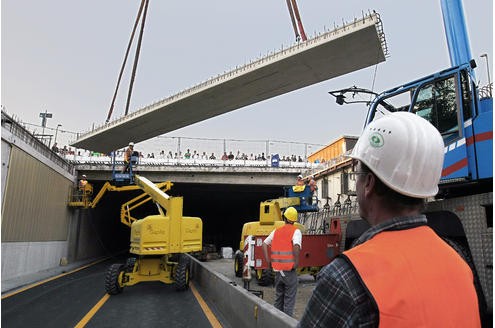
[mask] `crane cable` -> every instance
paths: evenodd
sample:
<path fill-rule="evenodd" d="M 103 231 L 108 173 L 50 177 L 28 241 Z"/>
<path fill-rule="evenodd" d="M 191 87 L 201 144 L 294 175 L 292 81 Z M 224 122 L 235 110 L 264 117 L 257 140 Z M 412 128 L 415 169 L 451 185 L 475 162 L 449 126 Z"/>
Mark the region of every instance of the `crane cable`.
<path fill-rule="evenodd" d="M 110 120 L 113 110 L 116 98 L 120 84 L 125 67 L 132 44 L 137 27 L 141 18 L 142 12 L 145 7 L 145 12 L 143 16 L 143 21 L 141 27 L 140 39 L 136 53 L 139 54 L 141 42 L 142 34 L 144 27 L 144 22 L 147 10 L 149 0 L 142 0 L 138 12 L 130 38 L 126 51 L 119 75 L 116 87 L 114 93 L 112 101 L 106 121 L 107 124 Z M 128 101 L 129 101 L 132 90 L 129 90 Z M 135 59 L 134 67 L 137 65 L 137 59 Z M 133 72 L 133 77 L 135 74 L 135 69 Z M 132 77 L 132 81 L 135 79 Z M 127 114 L 127 108 L 126 110 L 126 116 Z M 128 108 L 128 105 L 125 107 Z"/>
<path fill-rule="evenodd" d="M 145 3 L 144 11 L 143 16 L 141 23 L 141 28 L 137 46 L 136 51 L 133 69 L 130 82 L 126 107 L 125 114 L 127 116 L 130 103 L 130 100 L 132 92 L 134 80 L 138 62 L 141 45 L 144 29 L 147 11 L 149 0 L 143 0 Z"/>
<path fill-rule="evenodd" d="M 286 0 L 287 5 L 288 7 L 291 20 L 296 36 L 296 41 L 303 40 L 301 41 L 306 41 L 307 39 L 302 23 L 297 5 L 296 0 Z M 297 26 L 296 28 L 296 24 L 295 20 L 297 20 Z"/>
<path fill-rule="evenodd" d="M 291 0 L 286 0 L 286 1 L 288 8 L 291 20 L 292 25 L 296 36 L 296 41 L 298 41 L 300 40 L 300 36 L 298 32 L 295 20 L 293 11 L 291 5 Z"/>

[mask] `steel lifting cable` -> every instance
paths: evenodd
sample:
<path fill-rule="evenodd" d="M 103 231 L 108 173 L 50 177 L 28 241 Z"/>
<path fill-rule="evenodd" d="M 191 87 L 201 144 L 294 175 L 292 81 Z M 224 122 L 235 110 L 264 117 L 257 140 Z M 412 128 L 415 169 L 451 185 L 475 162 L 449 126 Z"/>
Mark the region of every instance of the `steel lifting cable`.
<path fill-rule="evenodd" d="M 113 110 L 116 98 L 120 84 L 127 60 L 137 27 L 140 20 L 145 3 L 148 0 L 142 0 L 138 12 L 130 38 L 126 51 L 119 75 L 116 87 L 114 93 L 112 101 L 106 121 L 107 124 L 110 120 Z"/>
<path fill-rule="evenodd" d="M 299 41 L 300 37 L 299 33 L 298 32 L 296 24 L 292 7 L 291 2 L 291 0 L 286 0 L 286 1 L 290 16 L 292 25 L 296 36 L 296 41 Z"/>
<path fill-rule="evenodd" d="M 297 5 L 296 0 L 291 0 L 292 4 L 292 9 L 293 7 L 294 12 L 297 22 L 302 41 L 306 41 L 307 39 L 302 23 L 302 21 L 300 17 Z"/>
<path fill-rule="evenodd" d="M 147 11 L 149 0 L 143 0 L 145 3 L 144 11 L 141 23 L 141 28 L 137 46 L 136 51 L 134 62 L 133 69 L 130 82 L 126 107 L 125 114 L 127 116 L 130 103 L 130 100 L 132 92 L 137 65 L 139 58 L 139 56 L 144 29 Z"/>

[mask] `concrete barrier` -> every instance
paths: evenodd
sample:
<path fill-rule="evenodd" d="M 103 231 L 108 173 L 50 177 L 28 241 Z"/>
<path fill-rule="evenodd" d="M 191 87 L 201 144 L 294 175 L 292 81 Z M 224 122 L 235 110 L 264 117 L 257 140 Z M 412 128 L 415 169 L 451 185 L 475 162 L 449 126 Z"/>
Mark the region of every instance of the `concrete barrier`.
<path fill-rule="evenodd" d="M 199 261 L 191 257 L 191 265 L 192 281 L 205 299 L 210 304 L 219 312 L 224 320 L 232 327 L 246 328 L 257 327 L 284 328 L 297 326 L 298 321 L 275 308 L 275 307 L 262 299 L 249 292 L 241 286 L 221 274 L 211 271 Z"/>

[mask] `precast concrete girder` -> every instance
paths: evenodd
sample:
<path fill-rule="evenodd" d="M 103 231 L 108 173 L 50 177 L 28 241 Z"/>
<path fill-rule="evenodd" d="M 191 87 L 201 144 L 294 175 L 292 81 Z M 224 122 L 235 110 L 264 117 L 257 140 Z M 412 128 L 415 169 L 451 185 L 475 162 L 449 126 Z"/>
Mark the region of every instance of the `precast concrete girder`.
<path fill-rule="evenodd" d="M 277 96 L 376 64 L 385 60 L 387 49 L 379 15 L 374 13 L 335 30 L 326 32 L 306 41 L 302 42 L 214 78 L 113 121 L 81 136 L 71 146 L 106 153 L 126 146 L 128 141 L 140 142 L 219 115 Z"/>

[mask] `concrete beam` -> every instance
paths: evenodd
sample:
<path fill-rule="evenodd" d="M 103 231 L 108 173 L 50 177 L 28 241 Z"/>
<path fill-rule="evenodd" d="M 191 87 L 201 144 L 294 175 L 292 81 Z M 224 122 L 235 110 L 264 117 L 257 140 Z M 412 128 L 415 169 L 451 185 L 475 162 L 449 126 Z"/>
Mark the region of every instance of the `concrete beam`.
<path fill-rule="evenodd" d="M 269 186 L 281 186 L 292 185 L 295 181 L 295 177 L 301 173 L 301 168 L 282 168 L 260 167 L 204 166 L 138 166 L 139 175 L 140 174 L 155 182 L 169 180 L 178 183 L 190 183 L 252 185 L 258 186 L 262 185 Z M 90 181 L 106 181 L 111 180 L 112 169 L 111 165 L 91 164 L 84 165 L 80 164 L 75 166 L 79 175 L 86 174 Z"/>
<path fill-rule="evenodd" d="M 374 13 L 372 15 L 357 19 L 352 23 L 275 53 L 212 79 L 104 125 L 82 136 L 72 144 L 72 146 L 106 153 L 126 146 L 129 141 L 139 142 L 243 107 L 376 64 L 385 60 L 386 45 L 378 14 Z"/>

